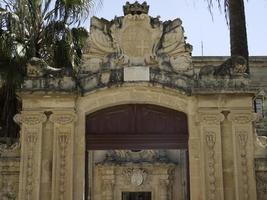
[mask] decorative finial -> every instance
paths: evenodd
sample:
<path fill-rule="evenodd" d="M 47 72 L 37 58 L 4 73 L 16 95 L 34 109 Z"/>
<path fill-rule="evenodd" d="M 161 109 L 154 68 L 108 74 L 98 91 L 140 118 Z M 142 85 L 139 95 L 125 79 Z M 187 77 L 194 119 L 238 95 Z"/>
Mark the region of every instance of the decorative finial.
<path fill-rule="evenodd" d="M 141 5 L 140 3 L 136 1 L 135 3 L 131 4 L 128 2 L 127 1 L 125 6 L 123 6 L 124 15 L 132 14 L 133 15 L 148 14 L 149 8 L 149 7 L 146 2 L 143 2 Z"/>

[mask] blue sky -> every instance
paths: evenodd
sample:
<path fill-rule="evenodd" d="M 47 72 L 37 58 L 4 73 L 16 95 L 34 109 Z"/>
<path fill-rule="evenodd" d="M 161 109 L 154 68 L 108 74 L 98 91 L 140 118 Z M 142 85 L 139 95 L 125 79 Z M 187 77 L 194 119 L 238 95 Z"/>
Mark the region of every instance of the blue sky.
<path fill-rule="evenodd" d="M 225 19 L 224 13 L 219 11 L 216 5 L 214 6 L 213 13 L 213 19 L 207 8 L 206 0 L 146 0 L 150 7 L 149 15 L 156 17 L 157 15 L 161 16 L 161 20 L 167 20 L 174 19 L 178 17 L 183 21 L 183 24 L 187 38 L 187 42 L 193 45 L 193 55 L 197 56 L 202 55 L 201 42 L 203 43 L 203 56 L 222 56 L 230 54 L 229 39 L 229 31 Z M 250 55 L 267 55 L 267 0 L 244 0 L 246 5 L 246 12 L 247 28 L 249 51 Z M 126 0 L 103 0 L 103 6 L 95 10 L 94 15 L 105 18 L 109 20 L 113 19 L 115 15 L 119 16 L 123 15 L 122 7 L 126 2 Z M 134 2 L 134 0 L 127 0 L 130 2 Z M 142 3 L 144 1 L 138 1 Z M 89 26 L 87 22 L 86 26 Z"/>

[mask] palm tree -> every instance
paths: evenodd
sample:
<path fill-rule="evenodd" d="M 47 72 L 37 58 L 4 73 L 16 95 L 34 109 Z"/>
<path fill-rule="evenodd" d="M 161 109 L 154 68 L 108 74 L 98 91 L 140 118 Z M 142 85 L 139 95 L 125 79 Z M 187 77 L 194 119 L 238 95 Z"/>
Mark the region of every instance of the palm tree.
<path fill-rule="evenodd" d="M 224 7 L 227 19 L 229 19 L 230 36 L 231 56 L 233 57 L 237 56 L 241 56 L 245 58 L 247 61 L 247 69 L 246 73 L 249 73 L 249 68 L 248 63 L 249 59 L 248 44 L 247 39 L 246 22 L 245 15 L 244 0 L 222 0 L 216 0 L 218 4 L 218 5 L 220 9 L 223 2 L 224 6 Z M 209 10 L 213 6 L 214 0 L 204 0 L 208 2 Z"/>
<path fill-rule="evenodd" d="M 21 106 L 15 92 L 17 87 L 22 83 L 27 62 L 34 57 L 41 59 L 48 65 L 59 68 L 69 68 L 72 70 L 78 66 L 82 55 L 81 50 L 87 35 L 87 31 L 79 26 L 82 20 L 86 18 L 97 1 L 91 0 L 0 0 L 0 114 L 0 142 L 11 143 L 13 139 L 18 137 L 18 127 L 13 121 L 13 116 L 19 111 Z"/>

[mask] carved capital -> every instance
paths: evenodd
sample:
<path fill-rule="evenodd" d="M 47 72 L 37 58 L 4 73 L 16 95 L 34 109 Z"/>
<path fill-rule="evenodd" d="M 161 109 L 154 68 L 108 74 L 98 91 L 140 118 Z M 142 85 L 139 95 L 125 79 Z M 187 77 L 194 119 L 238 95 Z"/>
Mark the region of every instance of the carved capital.
<path fill-rule="evenodd" d="M 256 120 L 257 117 L 255 113 L 253 113 L 247 112 L 249 113 L 245 113 L 239 112 L 241 113 L 235 112 L 231 112 L 227 117 L 228 120 L 238 124 L 245 124 L 250 123 Z"/>
<path fill-rule="evenodd" d="M 216 124 L 216 125 L 223 121 L 225 119 L 224 115 L 218 112 L 199 112 L 197 117 L 197 121 L 202 123 L 209 124 Z"/>
<path fill-rule="evenodd" d="M 50 116 L 49 120 L 54 123 L 61 124 L 59 125 L 64 125 L 68 124 L 73 123 L 77 120 L 77 115 L 73 112 L 61 112 L 59 113 L 54 113 Z"/>
<path fill-rule="evenodd" d="M 46 115 L 44 113 L 30 112 L 23 112 L 20 114 L 18 114 L 14 116 L 15 123 L 16 122 L 20 124 L 33 125 L 35 125 L 40 124 L 45 122 L 47 119 Z"/>

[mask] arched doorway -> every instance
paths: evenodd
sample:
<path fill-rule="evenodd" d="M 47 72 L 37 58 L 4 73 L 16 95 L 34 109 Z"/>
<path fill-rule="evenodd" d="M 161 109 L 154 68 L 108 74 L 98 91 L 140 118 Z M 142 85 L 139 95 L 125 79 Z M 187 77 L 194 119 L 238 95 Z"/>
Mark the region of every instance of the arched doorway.
<path fill-rule="evenodd" d="M 147 170 L 151 174 L 156 170 L 152 167 L 147 167 L 144 164 L 140 169 L 140 163 L 148 163 L 151 165 L 155 164 L 164 169 L 161 175 L 156 173 L 154 177 L 166 176 L 169 186 L 169 173 L 175 173 L 174 171 L 178 169 L 183 170 L 183 176 L 182 184 L 186 185 L 185 195 L 179 199 L 189 199 L 188 153 L 188 132 L 187 117 L 185 113 L 159 106 L 148 104 L 126 104 L 107 108 L 97 111 L 86 116 L 86 179 L 86 188 L 93 188 L 88 186 L 89 184 L 104 185 L 107 181 L 100 183 L 89 182 L 90 170 L 92 175 L 96 173 L 92 171 L 93 165 L 89 162 L 97 163 L 99 168 L 103 169 L 102 162 L 105 169 L 111 166 L 114 180 L 108 188 L 114 188 L 107 192 L 103 192 L 103 195 L 98 199 L 124 199 L 133 195 L 137 194 L 145 196 L 149 199 L 159 199 L 154 195 L 161 194 L 152 188 L 142 183 L 146 180 L 136 180 L 138 183 L 131 183 L 129 187 L 119 186 L 121 184 L 113 183 L 115 179 L 119 181 L 120 171 L 122 175 L 125 170 L 125 163 L 127 163 L 127 169 L 129 172 L 129 167 L 134 170 L 130 172 L 132 177 L 135 177 L 148 176 Z M 97 151 L 95 150 L 106 151 L 105 159 L 97 162 L 90 160 L 89 151 Z M 179 156 L 183 156 L 183 167 L 175 168 L 174 164 L 182 164 L 169 161 L 161 158 L 176 155 L 174 152 L 178 152 Z M 93 191 L 86 190 L 86 197 L 91 196 L 96 196 L 96 200 L 98 195 L 92 195 Z M 118 161 L 120 165 L 113 164 Z M 114 166 L 118 169 L 115 173 Z M 109 194 L 111 197 L 104 196 Z M 162 180 L 159 180 L 161 186 Z M 140 186 L 143 184 L 143 190 Z M 166 193 L 166 199 L 169 194 Z M 115 188 L 118 184 L 118 189 Z M 131 165 L 128 163 L 134 163 Z M 165 193 L 163 190 L 161 193 Z"/>

